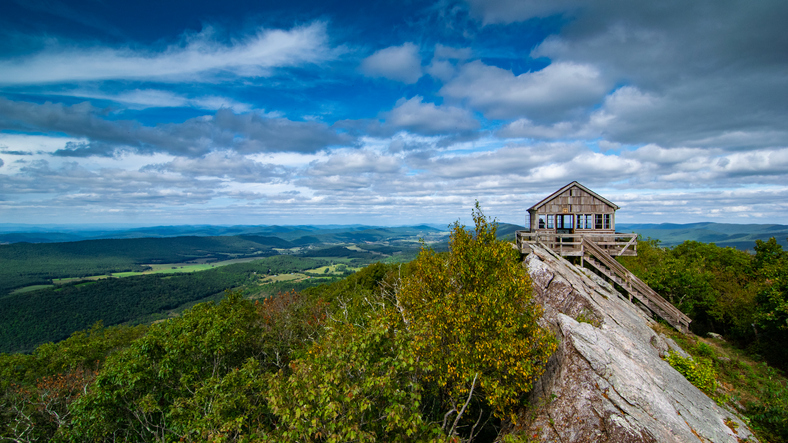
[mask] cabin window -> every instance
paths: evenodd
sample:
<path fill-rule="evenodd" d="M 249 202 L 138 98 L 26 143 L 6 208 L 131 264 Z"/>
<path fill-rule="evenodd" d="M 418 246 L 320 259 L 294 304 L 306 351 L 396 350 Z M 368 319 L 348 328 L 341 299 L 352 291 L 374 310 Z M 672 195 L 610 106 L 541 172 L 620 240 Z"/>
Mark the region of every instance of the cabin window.
<path fill-rule="evenodd" d="M 604 229 L 611 229 L 611 214 L 604 214 Z"/>
<path fill-rule="evenodd" d="M 561 226 L 557 226 L 565 229 L 569 229 L 573 228 L 574 215 L 570 214 L 564 214 L 558 216 L 561 221 Z"/>
<path fill-rule="evenodd" d="M 603 219 L 602 214 L 595 214 L 595 229 L 603 229 Z"/>
<path fill-rule="evenodd" d="M 554 215 L 550 214 L 548 214 L 547 217 L 547 227 L 548 229 L 552 229 L 554 225 L 553 220 L 554 222 Z"/>
<path fill-rule="evenodd" d="M 586 214 L 585 217 L 585 229 L 592 229 L 594 228 L 593 221 L 593 214 Z"/>
<path fill-rule="evenodd" d="M 538 229 L 545 229 L 546 225 L 546 215 L 542 214 L 541 214 L 539 215 L 538 216 Z"/>
<path fill-rule="evenodd" d="M 584 218 L 584 217 L 582 214 L 578 214 L 577 217 L 577 228 L 580 229 L 585 229 Z"/>

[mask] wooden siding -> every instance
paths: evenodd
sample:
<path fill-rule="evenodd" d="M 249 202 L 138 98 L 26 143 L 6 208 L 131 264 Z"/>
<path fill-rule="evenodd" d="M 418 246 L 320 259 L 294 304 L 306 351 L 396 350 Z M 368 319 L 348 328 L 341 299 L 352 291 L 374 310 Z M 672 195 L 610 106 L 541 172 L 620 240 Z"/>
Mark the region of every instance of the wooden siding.
<path fill-rule="evenodd" d="M 536 214 L 560 214 L 564 213 L 579 214 L 614 213 L 615 209 L 601 200 L 596 198 L 580 188 L 575 186 L 563 192 L 537 209 Z"/>
<path fill-rule="evenodd" d="M 575 185 L 569 187 L 559 194 L 552 196 L 549 201 L 540 202 L 540 206 L 536 209 L 529 209 L 530 231 L 551 232 L 555 231 L 555 227 L 538 229 L 538 216 L 542 214 L 551 214 L 556 215 L 567 214 L 571 214 L 575 216 L 573 226 L 580 232 L 586 231 L 603 232 L 615 232 L 615 215 L 616 207 L 592 194 L 579 186 Z M 576 228 L 576 216 L 579 214 L 610 214 L 610 225 L 608 229 L 602 229 L 586 228 L 582 229 Z"/>

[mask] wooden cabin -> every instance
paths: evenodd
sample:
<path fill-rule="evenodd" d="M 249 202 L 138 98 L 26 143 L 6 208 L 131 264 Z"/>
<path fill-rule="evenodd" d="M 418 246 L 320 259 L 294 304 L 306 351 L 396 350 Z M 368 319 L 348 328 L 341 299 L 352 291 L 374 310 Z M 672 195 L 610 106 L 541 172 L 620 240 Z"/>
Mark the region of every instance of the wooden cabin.
<path fill-rule="evenodd" d="M 528 242 L 538 242 L 564 256 L 583 256 L 585 249 L 583 245 L 584 240 L 591 242 L 611 255 L 636 255 L 636 244 L 637 234 L 629 234 L 615 233 L 615 214 L 619 207 L 615 204 L 574 180 L 528 209 L 529 231 L 517 231 L 518 246 L 523 253 L 528 253 Z"/>
<path fill-rule="evenodd" d="M 615 212 L 620 207 L 574 180 L 528 209 L 531 232 L 571 234 L 576 233 L 615 233 Z"/>

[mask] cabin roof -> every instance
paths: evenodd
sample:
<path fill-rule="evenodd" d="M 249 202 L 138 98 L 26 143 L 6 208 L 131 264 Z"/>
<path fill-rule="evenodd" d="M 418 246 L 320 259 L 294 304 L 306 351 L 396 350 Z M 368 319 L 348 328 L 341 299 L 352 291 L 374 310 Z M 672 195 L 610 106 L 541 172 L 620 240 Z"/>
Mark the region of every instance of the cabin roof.
<path fill-rule="evenodd" d="M 535 211 L 539 208 L 547 203 L 557 197 L 564 192 L 574 186 L 576 186 L 592 195 L 606 204 L 612 207 L 616 210 L 620 209 L 620 207 L 586 187 L 575 180 L 556 191 L 533 206 L 527 210 L 530 212 Z"/>

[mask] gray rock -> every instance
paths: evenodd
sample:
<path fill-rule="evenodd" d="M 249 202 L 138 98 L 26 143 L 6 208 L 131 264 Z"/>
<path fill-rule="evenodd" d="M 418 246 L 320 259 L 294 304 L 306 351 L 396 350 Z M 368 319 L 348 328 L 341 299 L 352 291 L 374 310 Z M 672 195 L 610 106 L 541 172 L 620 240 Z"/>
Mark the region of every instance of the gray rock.
<path fill-rule="evenodd" d="M 543 325 L 553 330 L 560 342 L 557 350 L 550 360 L 545 373 L 535 385 L 530 398 L 532 408 L 521 416 L 519 424 L 527 435 L 545 442 L 605 442 L 616 443 L 639 442 L 695 442 L 736 443 L 742 440 L 757 441 L 745 424 L 735 413 L 721 407 L 689 382 L 661 358 L 669 349 L 687 355 L 675 342 L 655 332 L 651 327 L 653 320 L 605 281 L 588 270 L 573 266 L 566 260 L 539 246 L 533 246 L 524 263 L 534 283 L 534 299 L 544 307 Z M 726 419 L 738 424 L 735 431 L 725 424 Z M 594 320 L 578 322 L 577 318 Z"/>
<path fill-rule="evenodd" d="M 722 336 L 719 334 L 712 332 L 708 332 L 707 335 L 708 337 L 720 340 L 724 340 Z"/>

